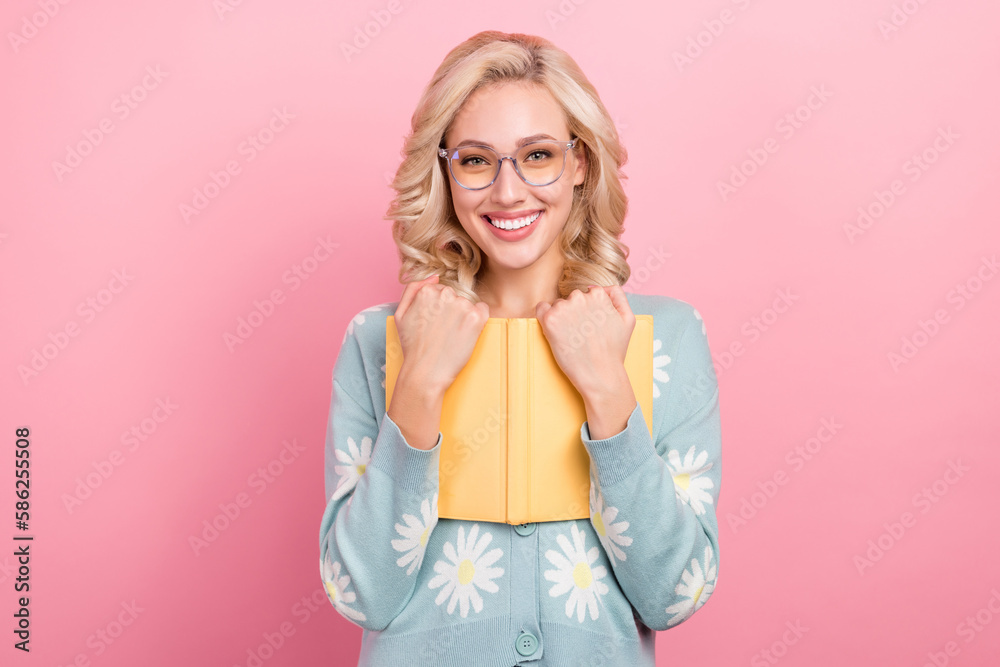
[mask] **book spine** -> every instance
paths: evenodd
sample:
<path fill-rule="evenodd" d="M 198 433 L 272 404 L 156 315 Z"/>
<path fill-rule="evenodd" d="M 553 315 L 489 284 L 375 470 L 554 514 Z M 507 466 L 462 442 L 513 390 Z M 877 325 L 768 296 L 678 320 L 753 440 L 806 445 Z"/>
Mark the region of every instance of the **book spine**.
<path fill-rule="evenodd" d="M 508 408 L 507 431 L 505 435 L 507 451 L 507 522 L 512 524 L 527 523 L 529 479 L 527 439 L 528 429 L 527 407 L 529 403 L 531 389 L 528 385 L 528 320 L 523 318 L 511 318 L 507 320 L 508 342 L 508 369 L 507 378 Z"/>

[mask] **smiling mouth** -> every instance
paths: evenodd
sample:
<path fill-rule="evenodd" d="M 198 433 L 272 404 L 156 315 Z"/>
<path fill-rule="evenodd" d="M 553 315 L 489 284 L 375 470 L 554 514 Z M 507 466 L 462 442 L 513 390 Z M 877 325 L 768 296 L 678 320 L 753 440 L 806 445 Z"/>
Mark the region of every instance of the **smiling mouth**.
<path fill-rule="evenodd" d="M 519 229 L 527 226 L 531 224 L 541 215 L 541 210 L 531 215 L 515 219 L 493 219 L 486 215 L 482 216 L 485 220 L 496 228 L 510 231 Z"/>

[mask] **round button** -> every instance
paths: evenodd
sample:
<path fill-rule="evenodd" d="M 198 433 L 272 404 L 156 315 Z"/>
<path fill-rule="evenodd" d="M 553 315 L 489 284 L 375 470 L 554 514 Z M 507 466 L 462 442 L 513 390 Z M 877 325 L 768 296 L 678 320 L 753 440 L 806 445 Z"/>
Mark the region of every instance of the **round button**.
<path fill-rule="evenodd" d="M 529 656 L 535 653 L 538 647 L 538 640 L 533 634 L 525 632 L 518 636 L 515 643 L 515 646 L 518 653 L 523 656 Z"/>
<path fill-rule="evenodd" d="M 520 535 L 525 536 L 529 535 L 535 531 L 536 525 L 535 523 L 523 523 L 514 525 L 514 530 Z"/>

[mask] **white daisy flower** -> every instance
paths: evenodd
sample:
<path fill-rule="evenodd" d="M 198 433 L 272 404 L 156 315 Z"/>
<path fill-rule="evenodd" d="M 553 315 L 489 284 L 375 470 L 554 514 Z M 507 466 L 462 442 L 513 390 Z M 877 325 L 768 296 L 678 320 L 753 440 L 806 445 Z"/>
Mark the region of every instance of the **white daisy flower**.
<path fill-rule="evenodd" d="M 590 497 L 591 522 L 613 566 L 617 559 L 622 561 L 626 560 L 626 553 L 617 545 L 626 546 L 631 545 L 633 537 L 622 535 L 629 525 L 628 521 L 613 522 L 619 512 L 616 507 L 605 506 L 603 494 L 595 490 L 596 484 L 591 480 Z"/>
<path fill-rule="evenodd" d="M 558 597 L 571 590 L 564 607 L 567 617 L 572 618 L 575 609 L 579 623 L 583 623 L 585 608 L 589 610 L 591 621 L 598 618 L 598 602 L 602 601 L 599 596 L 609 593 L 609 587 L 601 581 L 607 574 L 607 569 L 601 565 L 590 567 L 599 556 L 599 549 L 595 546 L 587 550 L 585 546 L 586 532 L 578 529 L 576 522 L 571 523 L 572 545 L 563 533 L 557 536 L 557 541 L 565 554 L 550 549 L 546 551 L 545 556 L 557 569 L 544 571 L 545 579 L 556 583 L 549 590 L 550 597 Z"/>
<path fill-rule="evenodd" d="M 486 531 L 477 541 L 479 527 L 478 522 L 472 526 L 466 540 L 464 526 L 458 526 L 457 549 L 448 541 L 444 546 L 443 551 L 448 560 L 438 560 L 433 567 L 438 574 L 428 582 L 428 587 L 432 589 L 444 586 L 435 599 L 435 603 L 439 606 L 451 595 L 446 611 L 450 615 L 454 610 L 456 602 L 460 603 L 460 614 L 464 619 L 468 615 L 470 600 L 475 613 L 483 610 L 483 600 L 477 588 L 493 593 L 499 592 L 499 587 L 491 580 L 504 574 L 504 569 L 491 567 L 503 554 L 501 548 L 495 548 L 483 555 L 483 552 L 492 539 L 492 535 Z"/>
<path fill-rule="evenodd" d="M 346 590 L 350 585 L 350 576 L 345 574 L 340 577 L 341 563 L 331 560 L 329 553 L 327 553 L 325 561 L 321 561 L 321 575 L 329 598 L 337 610 L 348 618 L 360 621 L 366 621 L 366 614 L 346 606 L 356 601 L 356 592 Z"/>
<path fill-rule="evenodd" d="M 701 330 L 703 335 L 707 334 L 706 333 L 706 329 L 704 321 L 701 315 L 697 309 L 694 309 L 693 312 L 694 315 L 697 320 L 701 321 Z"/>
<path fill-rule="evenodd" d="M 353 489 L 359 480 L 361 475 L 365 473 L 367 466 L 370 462 L 372 450 L 372 437 L 364 436 L 361 441 L 360 450 L 352 437 L 347 438 L 349 454 L 335 448 L 335 456 L 344 465 L 335 465 L 334 470 L 341 477 L 338 485 L 331 497 L 331 500 L 340 498 Z"/>
<path fill-rule="evenodd" d="M 659 355 L 655 354 L 662 348 L 662 340 L 658 339 L 654 339 L 653 344 L 653 397 L 657 399 L 660 395 L 660 390 L 657 383 L 665 383 L 669 381 L 669 377 L 667 372 L 665 366 L 671 362 L 669 355 L 663 354 Z"/>
<path fill-rule="evenodd" d="M 366 319 L 365 313 L 371 313 L 382 310 L 389 304 L 380 304 L 365 309 L 356 314 L 348 324 L 344 336 L 344 340 L 345 342 L 347 337 L 353 334 L 355 326 L 359 326 L 365 323 Z"/>
<path fill-rule="evenodd" d="M 668 466 L 671 470 L 674 482 L 676 496 L 691 506 L 698 515 L 704 514 L 706 510 L 704 504 L 713 504 L 713 499 L 708 490 L 714 488 L 714 482 L 704 474 L 713 466 L 711 462 L 706 463 L 708 458 L 708 452 L 703 450 L 695 457 L 695 446 L 691 446 L 682 462 L 678 452 L 674 450 L 668 451 Z"/>
<path fill-rule="evenodd" d="M 705 547 L 704 561 L 704 568 L 697 558 L 691 559 L 691 571 L 685 569 L 682 575 L 682 582 L 677 584 L 675 590 L 675 594 L 686 596 L 683 600 L 665 608 L 665 613 L 674 615 L 667 621 L 669 626 L 675 625 L 687 619 L 705 603 L 714 590 L 717 576 L 717 566 L 712 560 L 713 551 L 710 545 Z"/>
<path fill-rule="evenodd" d="M 396 561 L 398 566 L 404 567 L 409 563 L 409 568 L 405 574 L 409 575 L 421 565 L 429 536 L 438 521 L 438 495 L 436 492 L 431 499 L 423 499 L 421 506 L 422 521 L 410 514 L 404 514 L 402 518 L 406 522 L 406 526 L 396 523 L 395 529 L 404 539 L 391 539 L 391 544 L 394 549 L 405 553 Z"/>

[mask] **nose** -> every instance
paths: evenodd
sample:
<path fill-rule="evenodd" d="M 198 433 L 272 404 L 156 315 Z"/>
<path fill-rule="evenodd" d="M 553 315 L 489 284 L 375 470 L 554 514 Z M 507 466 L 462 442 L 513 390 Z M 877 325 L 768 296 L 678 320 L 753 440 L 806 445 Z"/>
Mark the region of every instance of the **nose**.
<path fill-rule="evenodd" d="M 502 205 L 509 206 L 524 199 L 525 183 L 516 172 L 513 160 L 509 157 L 503 157 L 500 162 L 500 170 L 492 187 L 492 199 Z M 510 163 L 505 166 L 504 161 Z"/>

